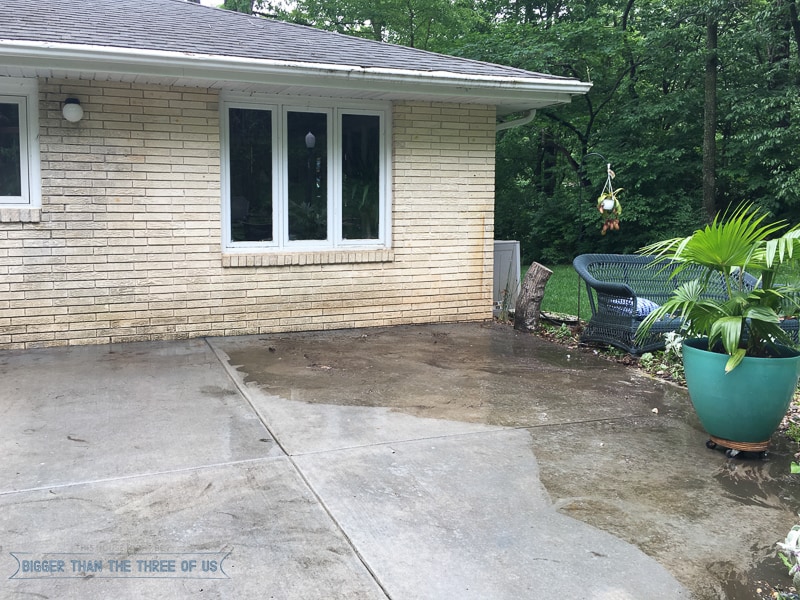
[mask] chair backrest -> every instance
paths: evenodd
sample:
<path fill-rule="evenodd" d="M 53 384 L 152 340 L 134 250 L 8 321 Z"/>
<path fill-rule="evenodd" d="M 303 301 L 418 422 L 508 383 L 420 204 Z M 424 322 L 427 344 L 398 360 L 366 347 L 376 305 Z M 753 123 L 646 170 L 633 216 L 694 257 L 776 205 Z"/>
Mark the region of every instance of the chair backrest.
<path fill-rule="evenodd" d="M 680 273 L 674 274 L 680 263 L 656 258 L 652 256 L 632 255 L 595 254 L 597 255 L 582 255 L 580 263 L 590 275 L 599 281 L 609 283 L 623 283 L 629 286 L 638 298 L 646 298 L 658 304 L 663 304 L 677 288 L 686 282 L 708 276 L 708 271 L 703 267 L 695 265 L 687 265 Z M 717 273 L 711 273 L 706 289 L 706 296 L 710 298 L 723 299 L 728 296 L 723 277 Z M 757 280 L 746 272 L 744 278 L 745 285 L 749 290 L 756 286 Z"/>

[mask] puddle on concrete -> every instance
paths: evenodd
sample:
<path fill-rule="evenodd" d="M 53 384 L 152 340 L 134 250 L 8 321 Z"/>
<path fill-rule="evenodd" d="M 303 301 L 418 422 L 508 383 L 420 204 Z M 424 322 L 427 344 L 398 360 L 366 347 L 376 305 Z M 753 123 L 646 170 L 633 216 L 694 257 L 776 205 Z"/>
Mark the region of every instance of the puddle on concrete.
<path fill-rule="evenodd" d="M 654 408 L 665 410 L 669 387 L 645 378 L 632 370 L 622 369 L 594 356 L 569 350 L 526 334 L 520 334 L 505 326 L 475 326 L 400 327 L 381 330 L 363 330 L 358 334 L 338 332 L 321 335 L 275 336 L 255 338 L 238 349 L 229 342 L 223 348 L 247 384 L 256 385 L 268 394 L 297 401 L 335 405 L 383 407 L 421 417 L 515 427 L 614 418 L 632 414 L 646 414 Z M 589 385 L 576 385 L 583 380 Z"/>
<path fill-rule="evenodd" d="M 755 457 L 728 460 L 720 464 L 714 479 L 722 486 L 724 496 L 743 506 L 752 506 L 779 511 L 800 506 L 800 489 L 797 476 L 790 473 L 793 449 L 785 437 L 778 435 L 773 438 L 768 460 L 760 460 Z M 752 555 L 763 557 L 755 561 L 751 567 L 743 571 L 732 567 L 720 568 L 722 594 L 730 600 L 771 599 L 774 588 L 787 592 L 792 585 L 788 570 L 776 553 L 777 547 L 773 544 L 761 547 L 754 545 L 749 549 Z M 776 532 L 775 543 L 782 541 L 788 531 Z"/>
<path fill-rule="evenodd" d="M 754 506 L 778 512 L 787 508 L 800 507 L 800 491 L 796 475 L 790 474 L 790 464 L 792 460 L 792 451 L 787 440 L 780 436 L 774 436 L 770 457 L 765 461 L 756 459 L 728 460 L 721 464 L 715 478 L 724 490 L 723 494 L 742 506 Z M 743 571 L 732 568 L 722 571 L 722 589 L 725 598 L 732 600 L 769 599 L 775 587 L 787 591 L 792 584 L 786 568 L 777 554 L 775 544 L 762 546 L 754 545 L 750 549 L 751 555 L 763 557 L 755 561 L 751 567 Z M 787 531 L 776 531 L 775 543 L 783 540 Z"/>
<path fill-rule="evenodd" d="M 753 568 L 744 573 L 740 573 L 730 566 L 720 565 L 717 571 L 721 579 L 720 588 L 721 597 L 730 600 L 774 600 L 773 591 L 777 590 L 788 592 L 792 582 L 779 558 L 770 556 L 757 562 Z"/>
<path fill-rule="evenodd" d="M 532 434 L 532 445 L 540 467 L 541 479 L 560 511 L 604 530 L 634 544 L 665 566 L 701 600 L 753 600 L 758 586 L 791 584 L 775 551 L 776 545 L 799 519 L 796 512 L 800 504 L 798 477 L 789 473 L 791 454 L 787 444 L 777 435 L 768 461 L 728 459 L 723 453 L 705 448 L 706 435 L 675 416 L 667 419 L 656 417 L 537 429 Z"/>
<path fill-rule="evenodd" d="M 752 456 L 727 460 L 720 464 L 714 478 L 722 487 L 724 495 L 740 504 L 772 508 L 784 506 L 788 502 L 800 506 L 800 490 L 797 476 L 790 473 L 790 465 L 792 461 L 791 449 L 785 437 L 776 435 L 771 445 L 770 452 L 767 460 L 762 460 Z"/>

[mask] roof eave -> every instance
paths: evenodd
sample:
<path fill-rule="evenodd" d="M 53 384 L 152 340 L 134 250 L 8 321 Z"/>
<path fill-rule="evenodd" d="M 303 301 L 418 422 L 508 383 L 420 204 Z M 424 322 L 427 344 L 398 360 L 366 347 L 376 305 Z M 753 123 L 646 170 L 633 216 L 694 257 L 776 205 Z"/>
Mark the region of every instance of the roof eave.
<path fill-rule="evenodd" d="M 22 68 L 79 73 L 107 73 L 169 78 L 188 78 L 200 80 L 279 84 L 320 88 L 351 89 L 355 91 L 408 94 L 411 99 L 416 95 L 445 96 L 461 95 L 466 102 L 473 98 L 492 102 L 498 106 L 518 106 L 530 102 L 529 108 L 536 108 L 570 101 L 571 96 L 588 93 L 592 84 L 564 78 L 507 77 L 379 68 L 369 68 L 345 65 L 283 61 L 85 45 L 0 39 L 0 63 Z"/>

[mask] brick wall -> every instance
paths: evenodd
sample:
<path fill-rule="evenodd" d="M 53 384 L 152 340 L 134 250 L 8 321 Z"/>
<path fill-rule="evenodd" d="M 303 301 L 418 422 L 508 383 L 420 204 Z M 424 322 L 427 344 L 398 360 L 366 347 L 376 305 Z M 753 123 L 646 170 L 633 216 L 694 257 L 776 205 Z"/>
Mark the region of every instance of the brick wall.
<path fill-rule="evenodd" d="M 0 219 L 0 349 L 320 329 L 483 319 L 491 317 L 494 173 L 494 111 L 492 107 L 411 102 L 396 104 L 393 113 L 393 248 L 382 251 L 223 256 L 220 249 L 219 148 L 218 95 L 212 90 L 80 80 L 40 80 L 40 137 L 43 205 L 38 223 L 8 211 Z M 68 95 L 80 98 L 86 117 L 76 125 L 61 119 L 60 104 Z"/>

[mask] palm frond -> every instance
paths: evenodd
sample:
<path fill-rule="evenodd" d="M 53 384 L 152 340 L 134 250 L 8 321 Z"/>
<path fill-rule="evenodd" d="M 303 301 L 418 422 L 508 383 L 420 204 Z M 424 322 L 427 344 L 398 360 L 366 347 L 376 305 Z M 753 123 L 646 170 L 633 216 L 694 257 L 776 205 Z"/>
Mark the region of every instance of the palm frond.
<path fill-rule="evenodd" d="M 739 348 L 735 352 L 731 354 L 725 366 L 725 372 L 728 373 L 738 366 L 745 357 L 746 353 L 745 349 Z"/>
<path fill-rule="evenodd" d="M 715 320 L 710 329 L 709 338 L 709 346 L 713 347 L 718 341 L 722 342 L 723 346 L 728 354 L 732 354 L 739 348 L 741 340 L 744 321 L 743 317 L 739 316 L 727 316 Z"/>
<path fill-rule="evenodd" d="M 800 310 L 800 282 L 776 283 L 776 270 L 800 251 L 800 224 L 787 231 L 785 221 L 769 222 L 767 213 L 747 202 L 717 215 L 712 222 L 687 237 L 670 239 L 648 245 L 638 252 L 663 259 L 662 268 L 671 268 L 673 277 L 689 267 L 705 267 L 706 274 L 679 286 L 661 308 L 642 323 L 636 337 L 644 337 L 655 322 L 668 315 L 681 318 L 693 334 L 708 336 L 710 345 L 721 344 L 730 356 L 726 369 L 730 370 L 736 367 L 744 356 L 762 356 L 771 354 L 770 345 L 791 343 L 789 337 L 780 327 L 780 314 L 790 306 Z M 727 293 L 725 299 L 709 298 L 705 292 L 712 277 L 722 277 Z M 748 268 L 760 273 L 760 280 L 753 290 L 745 279 Z"/>

